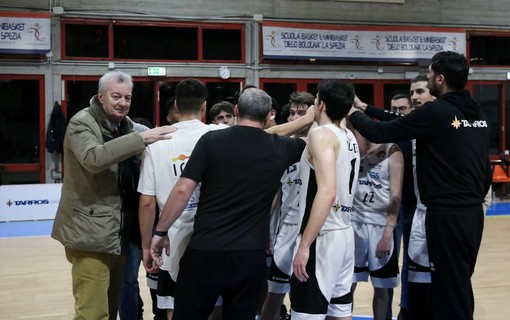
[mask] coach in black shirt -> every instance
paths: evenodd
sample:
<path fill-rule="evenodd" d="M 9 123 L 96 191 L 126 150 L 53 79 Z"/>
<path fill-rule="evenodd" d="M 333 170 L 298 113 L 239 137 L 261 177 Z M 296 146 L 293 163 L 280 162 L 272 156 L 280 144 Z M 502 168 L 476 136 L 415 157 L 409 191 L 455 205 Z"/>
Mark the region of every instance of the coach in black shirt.
<path fill-rule="evenodd" d="M 234 111 L 239 118 L 238 125 L 227 129 L 206 133 L 197 143 L 180 178 L 173 189 L 165 206 L 155 232 L 151 247 L 155 262 L 159 260 L 163 248 L 167 247 L 168 239 L 165 232 L 180 214 L 197 184 L 201 182 L 199 204 L 195 218 L 194 231 L 187 249 L 182 258 L 176 287 L 173 320 L 184 320 L 207 319 L 218 297 L 223 296 L 223 319 L 254 320 L 260 301 L 260 293 L 265 286 L 266 269 L 265 254 L 269 241 L 269 223 L 271 203 L 279 185 L 279 181 L 285 169 L 300 159 L 305 143 L 302 139 L 282 137 L 266 133 L 263 129 L 269 118 L 271 99 L 263 90 L 252 88 L 243 92 Z M 226 152 L 221 146 L 229 145 L 230 152 Z"/>

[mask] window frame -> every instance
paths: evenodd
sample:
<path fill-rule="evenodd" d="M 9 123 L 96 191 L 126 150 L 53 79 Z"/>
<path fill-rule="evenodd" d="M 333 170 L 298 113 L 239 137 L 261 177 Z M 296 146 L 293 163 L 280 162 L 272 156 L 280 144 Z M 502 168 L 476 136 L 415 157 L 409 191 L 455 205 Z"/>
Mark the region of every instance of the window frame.
<path fill-rule="evenodd" d="M 46 173 L 46 156 L 47 152 L 45 147 L 46 129 L 45 102 L 45 75 L 24 75 L 4 74 L 0 74 L 0 79 L 21 80 L 35 80 L 39 82 L 38 90 L 39 98 L 39 163 L 0 163 L 1 170 L 7 172 L 39 172 L 39 177 L 40 183 L 45 183 Z"/>
<path fill-rule="evenodd" d="M 402 80 L 380 79 L 342 79 L 345 81 L 354 85 L 359 84 L 366 84 L 373 85 L 374 106 L 380 108 L 384 108 L 384 84 L 403 84 L 405 83 L 410 84 L 410 80 Z M 321 81 L 321 78 L 300 79 L 294 78 L 279 79 L 273 78 L 260 78 L 260 88 L 264 89 L 264 85 L 267 83 L 295 83 L 298 91 L 307 91 L 307 85 L 311 83 L 317 83 Z"/>
<path fill-rule="evenodd" d="M 471 37 L 474 36 L 500 37 L 510 38 L 510 32 L 494 31 L 466 30 L 466 39 L 467 37 L 466 46 L 467 44 L 466 52 L 468 62 L 471 66 L 479 68 L 505 68 L 510 66 L 510 65 L 498 65 L 476 64 L 471 64 Z"/>
<path fill-rule="evenodd" d="M 113 27 L 112 23 L 106 20 L 92 19 L 61 19 L 61 31 L 60 35 L 61 45 L 60 47 L 61 51 L 60 53 L 63 60 L 76 60 L 99 61 L 105 61 L 113 59 L 113 36 L 112 38 Z M 88 25 L 108 26 L 108 57 L 97 57 L 75 56 L 66 56 L 66 27 L 68 24 L 75 25 L 79 24 Z"/>
<path fill-rule="evenodd" d="M 217 63 L 245 63 L 246 59 L 246 29 L 244 24 L 240 23 L 212 23 L 190 22 L 171 22 L 149 21 L 113 20 L 93 19 L 63 18 L 61 21 L 61 56 L 63 60 L 79 60 L 102 61 L 108 60 L 125 61 L 132 62 L 130 61 L 171 62 L 175 62 L 180 63 L 184 62 Z M 198 32 L 198 41 L 197 45 L 198 55 L 198 59 L 193 59 L 187 60 L 182 59 L 178 60 L 166 59 L 148 59 L 124 58 L 116 58 L 114 55 L 114 25 L 119 26 L 159 27 L 190 28 L 197 28 Z M 108 57 L 75 57 L 66 55 L 66 25 L 76 25 L 79 24 L 108 26 Z M 240 43 L 241 49 L 241 60 L 220 60 L 210 59 L 204 60 L 203 55 L 203 29 L 226 30 L 239 30 L 241 35 Z"/>
<path fill-rule="evenodd" d="M 161 83 L 168 82 L 178 82 L 187 78 L 188 77 L 159 77 L 137 76 L 133 76 L 133 82 L 135 86 L 140 82 L 152 82 L 154 99 L 153 97 L 153 105 L 151 106 L 153 114 L 153 119 L 147 119 L 155 125 L 161 122 L 160 112 L 161 114 L 161 108 L 165 106 L 161 104 L 160 95 L 160 91 L 159 91 Z M 99 82 L 101 75 L 91 76 L 78 76 L 66 74 L 62 76 L 62 87 L 63 97 L 66 97 L 68 93 L 67 81 L 95 81 Z M 208 83 L 240 83 L 243 88 L 245 84 L 245 78 L 237 78 L 221 79 L 213 77 L 196 77 L 196 79 L 202 82 L 207 86 Z M 62 109 L 68 120 L 68 103 L 66 99 L 61 100 Z M 206 115 L 202 120 L 206 124 Z M 209 107 L 213 105 L 208 102 L 207 106 Z"/>
<path fill-rule="evenodd" d="M 510 84 L 508 81 L 486 80 L 469 80 L 466 86 L 466 91 L 467 89 L 470 93 L 473 97 L 473 90 L 475 85 L 496 86 L 498 89 L 498 99 L 499 97 L 498 111 L 499 121 L 498 126 L 499 144 L 498 148 L 499 153 L 491 153 L 489 156 L 491 160 L 500 160 L 504 156 L 505 159 L 510 160 L 510 155 L 506 154 L 505 153 L 507 141 L 506 136 L 506 130 L 507 130 L 505 121 L 506 117 L 506 108 L 505 103 L 506 95 L 505 90 Z"/>

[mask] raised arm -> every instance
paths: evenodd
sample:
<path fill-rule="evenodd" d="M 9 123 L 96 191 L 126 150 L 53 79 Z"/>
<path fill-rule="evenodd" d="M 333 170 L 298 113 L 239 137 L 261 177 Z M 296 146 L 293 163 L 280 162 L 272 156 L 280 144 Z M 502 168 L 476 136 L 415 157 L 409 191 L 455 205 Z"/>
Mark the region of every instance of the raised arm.
<path fill-rule="evenodd" d="M 135 132 L 130 133 L 104 143 L 97 135 L 87 121 L 78 120 L 73 118 L 70 123 L 66 134 L 71 148 L 77 159 L 84 168 L 92 173 L 97 173 L 102 171 L 115 164 L 143 151 L 146 145 L 162 139 L 171 139 L 170 133 L 175 132 L 175 127 L 169 126 L 160 127 L 139 133 Z"/>
<path fill-rule="evenodd" d="M 316 110 L 315 106 L 310 106 L 307 111 L 306 115 L 294 121 L 289 122 L 272 127 L 264 130 L 267 132 L 273 134 L 277 134 L 281 136 L 289 136 L 305 128 L 309 128 L 313 125 L 315 117 L 315 110 Z"/>
<path fill-rule="evenodd" d="M 387 121 L 392 120 L 399 117 L 404 116 L 403 114 L 391 111 L 392 110 L 386 110 L 382 108 L 378 108 L 363 102 L 356 96 L 354 103 L 354 109 L 351 108 L 351 113 L 356 109 L 363 112 L 369 116 L 378 120 L 383 121 Z"/>

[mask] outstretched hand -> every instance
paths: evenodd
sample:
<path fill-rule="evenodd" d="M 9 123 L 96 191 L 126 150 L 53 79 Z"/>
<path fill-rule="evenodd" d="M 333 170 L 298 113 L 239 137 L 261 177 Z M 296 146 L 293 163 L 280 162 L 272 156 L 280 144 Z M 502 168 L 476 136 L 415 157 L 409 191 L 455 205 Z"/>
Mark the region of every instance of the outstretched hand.
<path fill-rule="evenodd" d="M 140 135 L 143 139 L 146 145 L 153 143 L 157 141 L 167 139 L 171 139 L 171 135 L 168 134 L 175 132 L 177 128 L 173 126 L 165 125 L 166 126 L 157 127 L 146 131 L 140 132 Z"/>

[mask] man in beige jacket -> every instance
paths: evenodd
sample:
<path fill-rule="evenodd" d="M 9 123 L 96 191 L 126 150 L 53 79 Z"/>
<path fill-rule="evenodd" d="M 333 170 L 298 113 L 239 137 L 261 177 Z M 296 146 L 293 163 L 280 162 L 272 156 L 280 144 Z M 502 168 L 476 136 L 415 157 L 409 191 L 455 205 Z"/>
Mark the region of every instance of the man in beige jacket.
<path fill-rule="evenodd" d="M 118 163 L 142 152 L 146 145 L 162 139 L 170 138 L 167 134 L 176 130 L 169 126 L 160 127 L 142 132 L 133 132 L 133 123 L 127 116 L 131 103 L 133 83 L 131 76 L 121 71 L 111 71 L 102 76 L 99 82 L 98 93 L 91 99 L 89 108 L 85 108 L 72 117 L 67 128 L 64 144 L 64 178 L 61 197 L 51 236 L 64 244 L 67 259 L 72 265 L 73 294 L 75 299 L 75 319 L 117 319 L 117 314 L 120 283 L 123 268 L 122 247 L 126 243 L 123 225 L 125 218 L 122 211 L 119 183 Z"/>

